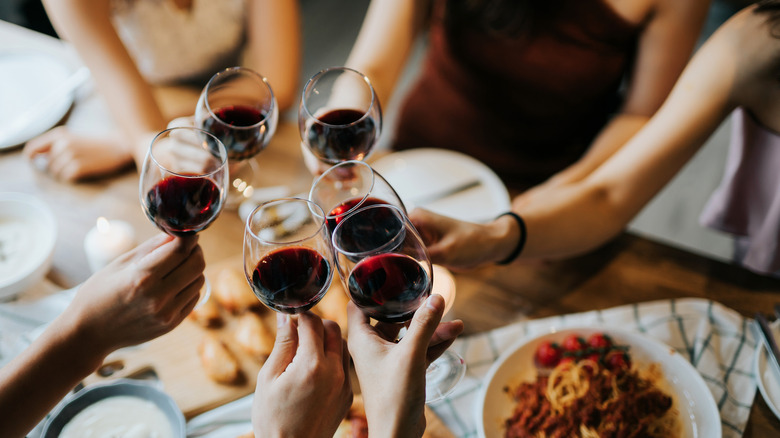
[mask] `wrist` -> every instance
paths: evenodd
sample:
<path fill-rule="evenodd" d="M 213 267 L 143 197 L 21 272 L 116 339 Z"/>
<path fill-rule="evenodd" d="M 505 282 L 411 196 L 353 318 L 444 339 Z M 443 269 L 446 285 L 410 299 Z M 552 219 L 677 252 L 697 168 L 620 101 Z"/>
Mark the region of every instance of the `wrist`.
<path fill-rule="evenodd" d="M 492 262 L 502 265 L 512 263 L 520 254 L 525 244 L 526 236 L 526 228 L 523 219 L 515 213 L 510 211 L 502 214 L 495 219 L 492 224 L 494 246 Z"/>
<path fill-rule="evenodd" d="M 97 370 L 102 364 L 111 350 L 102 345 L 78 322 L 78 318 L 63 314 L 53 322 L 46 331 L 51 350 L 60 352 L 59 357 L 68 363 L 68 368 L 74 370 L 78 375 L 86 376 Z"/>

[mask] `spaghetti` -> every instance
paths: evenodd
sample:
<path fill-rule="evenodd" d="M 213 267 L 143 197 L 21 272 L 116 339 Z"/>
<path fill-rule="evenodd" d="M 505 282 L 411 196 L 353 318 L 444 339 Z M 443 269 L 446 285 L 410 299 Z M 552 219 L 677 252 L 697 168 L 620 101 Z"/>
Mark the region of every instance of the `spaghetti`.
<path fill-rule="evenodd" d="M 674 437 L 680 435 L 679 419 L 671 397 L 657 389 L 662 377 L 657 366 L 653 365 L 643 372 L 626 367 L 609 367 L 597 356 L 584 356 L 558 363 L 549 375 L 538 375 L 535 381 L 522 383 L 515 389 L 506 389 L 517 403 L 512 416 L 505 421 L 505 438 L 538 438 L 571 437 L 594 438 L 629 438 Z"/>

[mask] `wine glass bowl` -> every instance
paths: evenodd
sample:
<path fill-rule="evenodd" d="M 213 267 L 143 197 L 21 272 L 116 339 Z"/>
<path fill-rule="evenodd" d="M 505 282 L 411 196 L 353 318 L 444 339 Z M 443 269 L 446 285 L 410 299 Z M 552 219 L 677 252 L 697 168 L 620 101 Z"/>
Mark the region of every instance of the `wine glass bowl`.
<path fill-rule="evenodd" d="M 224 143 L 230 160 L 239 161 L 254 157 L 266 147 L 274 133 L 278 122 L 278 109 L 273 92 L 266 78 L 254 71 L 244 67 L 232 67 L 216 73 L 209 81 L 201 93 L 196 109 L 195 119 L 197 126 L 212 133 Z"/>
<path fill-rule="evenodd" d="M 328 290 L 332 281 L 334 261 L 322 210 L 319 206 L 307 200 L 298 198 L 283 198 L 261 204 L 248 216 L 244 236 L 243 258 L 245 275 L 254 293 L 263 304 L 277 311 L 292 314 L 306 311 L 318 303 Z"/>
<path fill-rule="evenodd" d="M 405 207 L 397 193 L 383 177 L 366 163 L 361 161 L 350 160 L 331 167 L 315 180 L 309 192 L 309 199 L 322 207 L 326 214 L 326 219 L 329 231 L 333 232 L 337 224 L 350 213 L 364 206 L 380 204 L 386 204 L 393 205 L 399 208 L 405 213 Z"/>
<path fill-rule="evenodd" d="M 147 216 L 158 228 L 171 235 L 182 236 L 192 235 L 208 227 L 219 215 L 226 197 L 228 173 L 226 166 L 227 154 L 223 144 L 213 135 L 200 129 L 187 127 L 179 127 L 163 131 L 154 138 L 149 148 L 142 167 L 139 191 L 140 199 L 143 209 Z"/>
<path fill-rule="evenodd" d="M 349 214 L 340 221 L 333 232 L 332 241 L 339 273 L 351 299 L 362 311 L 372 318 L 385 322 L 403 322 L 409 320 L 417 309 L 430 294 L 433 281 L 433 271 L 427 251 L 419 235 L 405 214 L 397 207 L 386 204 L 377 204 L 362 207 Z"/>
<path fill-rule="evenodd" d="M 309 79 L 304 88 L 299 108 L 299 129 L 302 141 L 311 153 L 322 162 L 333 164 L 349 160 L 362 160 L 370 153 L 381 132 L 382 114 L 378 98 L 370 81 L 366 76 L 356 70 L 345 67 L 332 67 L 319 72 Z"/>

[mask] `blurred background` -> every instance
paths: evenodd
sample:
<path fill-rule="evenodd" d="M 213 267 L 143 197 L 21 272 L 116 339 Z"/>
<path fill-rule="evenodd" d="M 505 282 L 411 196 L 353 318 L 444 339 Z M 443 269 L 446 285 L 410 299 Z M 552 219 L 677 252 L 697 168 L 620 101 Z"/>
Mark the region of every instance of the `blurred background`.
<path fill-rule="evenodd" d="M 676 177 L 641 213 L 630 225 L 631 231 L 680 247 L 718 259 L 727 260 L 732 257 L 732 239 L 722 234 L 704 228 L 698 224 L 698 217 L 709 196 L 717 185 L 723 172 L 730 132 L 730 122 L 726 121 L 699 152 Z M 303 43 L 303 61 L 300 81 L 301 87 L 309 77 L 324 67 L 344 64 L 362 22 L 369 0 L 300 0 L 302 15 Z M 0 19 L 14 23 L 56 37 L 56 33 L 49 22 L 40 0 L 1 0 L 0 5 Z M 743 0 L 713 0 L 700 41 L 704 41 L 719 25 L 734 13 L 752 2 Z M 395 105 L 417 71 L 425 41 L 421 38 L 416 51 L 405 71 L 400 91 L 391 102 L 383 103 L 387 128 L 393 123 Z"/>

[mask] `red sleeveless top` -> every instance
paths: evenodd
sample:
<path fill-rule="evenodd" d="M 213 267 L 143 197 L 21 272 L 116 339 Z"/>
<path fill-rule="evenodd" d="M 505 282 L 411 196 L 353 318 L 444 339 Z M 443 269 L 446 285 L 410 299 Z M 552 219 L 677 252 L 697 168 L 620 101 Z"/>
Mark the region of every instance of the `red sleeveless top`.
<path fill-rule="evenodd" d="M 421 147 L 447 148 L 468 154 L 486 163 L 512 187 L 522 188 L 537 184 L 576 161 L 585 151 L 594 137 L 618 107 L 620 84 L 631 67 L 640 27 L 627 22 L 602 0 L 560 0 L 549 16 L 535 17 L 532 30 L 513 37 L 490 35 L 475 29 L 460 29 L 457 37 L 446 29 L 444 23 L 445 0 L 434 0 L 428 47 L 421 73 L 402 103 L 393 143 L 394 150 Z"/>

